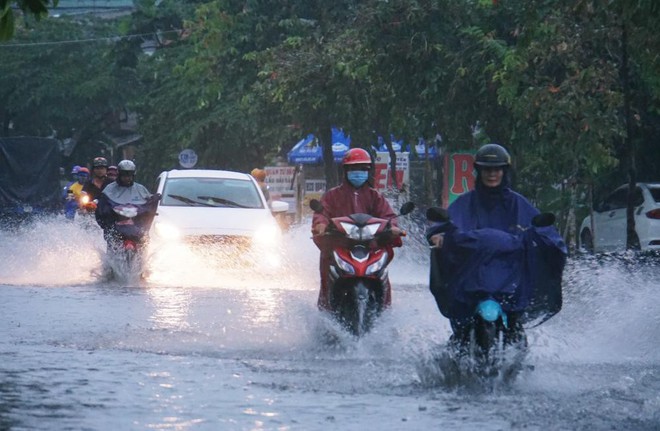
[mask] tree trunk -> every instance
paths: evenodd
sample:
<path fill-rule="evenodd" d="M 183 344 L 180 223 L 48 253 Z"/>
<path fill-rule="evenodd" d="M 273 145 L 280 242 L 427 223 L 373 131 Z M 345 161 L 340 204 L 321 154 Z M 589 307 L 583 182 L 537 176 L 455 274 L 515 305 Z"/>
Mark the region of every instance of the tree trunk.
<path fill-rule="evenodd" d="M 630 103 L 630 92 L 628 62 L 627 37 L 627 29 L 625 21 L 625 15 L 621 13 L 622 25 L 622 59 L 620 71 L 620 75 L 623 89 L 624 109 L 624 119 L 626 127 L 626 136 L 624 139 L 624 145 L 627 149 L 628 161 L 628 189 L 626 215 L 626 249 L 634 249 L 639 247 L 638 238 L 636 234 L 634 214 L 634 193 L 636 186 L 636 169 L 634 140 L 632 137 L 632 127 Z"/>
<path fill-rule="evenodd" d="M 577 199 L 577 184 L 575 181 L 571 180 L 568 185 L 569 200 L 568 211 L 563 236 L 567 246 L 571 251 L 574 250 L 577 243 L 576 238 L 576 223 L 575 210 Z"/>
<path fill-rule="evenodd" d="M 331 126 L 323 127 L 315 133 L 318 138 L 322 147 L 324 165 L 324 169 L 326 181 L 326 191 L 338 184 L 337 170 L 334 161 L 334 157 L 332 151 L 332 133 Z"/>

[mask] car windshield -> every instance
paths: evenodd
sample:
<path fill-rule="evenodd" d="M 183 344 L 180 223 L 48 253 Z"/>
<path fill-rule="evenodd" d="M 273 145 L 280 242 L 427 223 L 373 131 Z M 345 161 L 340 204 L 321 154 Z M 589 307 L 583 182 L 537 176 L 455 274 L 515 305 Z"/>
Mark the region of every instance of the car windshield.
<path fill-rule="evenodd" d="M 660 202 L 660 187 L 649 187 L 649 190 L 655 202 Z"/>
<path fill-rule="evenodd" d="M 161 206 L 192 206 L 215 207 L 251 208 L 265 208 L 254 183 L 249 180 L 222 178 L 169 178 L 165 184 L 162 195 Z"/>

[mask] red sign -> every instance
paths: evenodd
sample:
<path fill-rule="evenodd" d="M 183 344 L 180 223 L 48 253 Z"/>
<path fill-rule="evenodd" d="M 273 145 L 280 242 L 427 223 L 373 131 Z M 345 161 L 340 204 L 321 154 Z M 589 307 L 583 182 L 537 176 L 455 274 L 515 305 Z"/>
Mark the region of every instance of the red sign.
<path fill-rule="evenodd" d="M 376 159 L 374 165 L 374 188 L 381 190 L 393 187 L 390 164 L 389 153 L 383 152 L 377 152 Z M 409 176 L 409 153 L 397 153 L 396 168 L 396 179 L 398 188 L 404 187 L 408 188 Z"/>
<path fill-rule="evenodd" d="M 474 153 L 464 152 L 454 153 L 445 154 L 444 159 L 444 171 L 443 206 L 447 207 L 459 196 L 464 193 L 473 189 L 475 185 L 476 178 L 473 165 L 474 161 Z"/>

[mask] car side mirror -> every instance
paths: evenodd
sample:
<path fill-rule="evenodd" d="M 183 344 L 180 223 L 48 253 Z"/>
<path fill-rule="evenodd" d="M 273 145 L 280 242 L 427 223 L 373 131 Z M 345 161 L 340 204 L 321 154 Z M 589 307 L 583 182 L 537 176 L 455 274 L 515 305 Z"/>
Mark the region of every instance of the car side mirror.
<path fill-rule="evenodd" d="M 289 204 L 287 202 L 281 201 L 273 201 L 271 204 L 271 210 L 273 213 L 277 213 L 288 212 L 289 208 Z"/>

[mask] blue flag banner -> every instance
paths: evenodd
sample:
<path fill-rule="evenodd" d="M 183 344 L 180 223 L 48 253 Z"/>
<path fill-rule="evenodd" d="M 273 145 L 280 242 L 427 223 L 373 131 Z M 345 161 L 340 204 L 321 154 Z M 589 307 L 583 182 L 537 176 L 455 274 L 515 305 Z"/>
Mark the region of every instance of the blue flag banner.
<path fill-rule="evenodd" d="M 288 162 L 291 164 L 304 164 L 317 165 L 323 163 L 323 155 L 322 146 L 313 134 L 309 134 L 305 138 L 300 140 L 288 153 Z M 351 136 L 346 136 L 342 129 L 332 127 L 332 146 L 333 158 L 335 162 L 341 162 L 345 154 L 350 148 Z"/>

